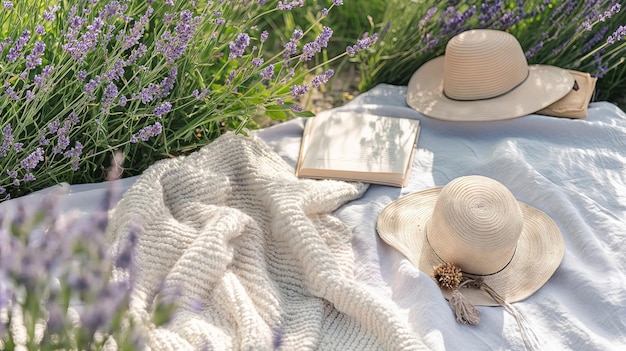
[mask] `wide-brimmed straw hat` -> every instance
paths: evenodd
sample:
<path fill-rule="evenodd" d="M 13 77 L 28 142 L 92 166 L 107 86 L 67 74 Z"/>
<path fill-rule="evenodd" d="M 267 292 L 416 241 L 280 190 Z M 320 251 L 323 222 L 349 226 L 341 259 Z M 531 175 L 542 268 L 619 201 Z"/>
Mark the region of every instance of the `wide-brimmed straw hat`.
<path fill-rule="evenodd" d="M 436 281 L 435 268 L 447 264 L 459 267 L 464 279 L 478 279 L 498 294 L 502 301 L 497 301 L 482 288 L 458 288 L 473 305 L 500 305 L 525 299 L 545 284 L 559 266 L 564 254 L 564 242 L 558 227 L 550 217 L 540 210 L 518 201 L 506 187 L 492 178 L 473 175 L 456 178 L 446 185 L 410 193 L 387 205 L 378 216 L 377 229 L 379 236 L 388 244 L 401 252 L 411 263 Z M 445 287 L 438 281 L 445 297 L 449 299 L 453 290 Z"/>
<path fill-rule="evenodd" d="M 432 59 L 418 68 L 409 81 L 406 100 L 409 106 L 429 117 L 452 121 L 489 121 L 507 119 L 523 116 L 537 111 L 546 107 L 560 99 L 570 92 L 574 84 L 574 78 L 564 69 L 548 65 L 528 65 L 523 51 L 517 39 L 507 32 L 487 29 L 477 29 L 463 32 L 450 39 L 446 46 L 445 55 Z"/>

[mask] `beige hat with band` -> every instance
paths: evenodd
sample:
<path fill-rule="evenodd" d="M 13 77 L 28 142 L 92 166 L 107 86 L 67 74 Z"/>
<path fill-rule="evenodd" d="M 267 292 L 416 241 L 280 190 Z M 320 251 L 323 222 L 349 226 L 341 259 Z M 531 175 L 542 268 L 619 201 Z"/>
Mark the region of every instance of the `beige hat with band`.
<path fill-rule="evenodd" d="M 409 106 L 427 116 L 438 119 L 453 121 L 490 121 L 515 118 L 539 111 L 560 99 L 570 92 L 574 84 L 574 79 L 567 70 L 548 65 L 528 65 L 521 46 L 515 37 L 507 32 L 488 29 L 477 29 L 463 32 L 450 39 L 446 46 L 445 55 L 431 60 L 422 65 L 412 76 L 408 84 L 406 100 Z"/>
<path fill-rule="evenodd" d="M 411 193 L 392 202 L 383 209 L 378 218 L 377 229 L 379 236 L 388 244 L 398 250 L 409 259 L 411 263 L 432 278 L 436 267 L 445 264 L 452 264 L 461 269 L 463 276 L 481 280 L 501 297 L 502 301 L 497 301 L 483 289 L 462 288 L 462 293 L 473 305 L 495 305 L 523 300 L 535 292 L 545 284 L 559 266 L 564 254 L 564 242 L 558 227 L 552 219 L 542 211 L 517 201 L 505 186 L 491 178 L 473 175 L 456 178 L 443 187 L 435 187 Z M 449 299 L 452 291 L 442 287 L 442 293 Z"/>

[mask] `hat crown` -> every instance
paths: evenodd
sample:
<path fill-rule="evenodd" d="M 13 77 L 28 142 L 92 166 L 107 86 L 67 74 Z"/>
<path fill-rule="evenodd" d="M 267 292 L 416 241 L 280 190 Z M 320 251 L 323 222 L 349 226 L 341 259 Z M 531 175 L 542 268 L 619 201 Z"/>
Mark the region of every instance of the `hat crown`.
<path fill-rule="evenodd" d="M 444 261 L 458 266 L 466 273 L 478 275 L 489 275 L 502 270 L 511 261 L 524 224 L 522 213 L 518 203 L 510 191 L 502 184 L 490 178 L 479 176 L 465 176 L 453 180 L 443 188 L 435 205 L 431 219 L 427 224 L 427 238 L 435 253 Z"/>
<path fill-rule="evenodd" d="M 508 93 L 522 83 L 528 77 L 528 65 L 521 46 L 515 37 L 507 32 L 485 29 L 477 29 L 464 32 L 450 39 L 447 44 L 444 58 L 443 81 L 443 91 L 448 98 L 458 100 L 479 100 L 493 98 Z"/>

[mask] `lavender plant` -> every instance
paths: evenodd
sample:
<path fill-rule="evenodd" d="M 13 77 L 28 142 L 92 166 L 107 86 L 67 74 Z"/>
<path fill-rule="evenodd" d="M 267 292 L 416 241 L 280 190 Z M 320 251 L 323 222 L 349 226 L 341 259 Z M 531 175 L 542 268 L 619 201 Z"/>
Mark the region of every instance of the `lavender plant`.
<path fill-rule="evenodd" d="M 333 34 L 332 28 L 322 24 L 334 8 L 343 4 L 343 0 L 334 0 L 316 14 L 308 28 L 297 27 L 289 33 L 278 51 L 269 53 L 264 46 L 269 37 L 276 34 L 260 29 L 257 24 L 263 18 L 277 12 L 291 11 L 304 6 L 304 1 L 228 0 L 91 0 L 87 1 L 53 0 L 16 1 L 3 0 L 0 10 L 0 201 L 62 182 L 77 183 L 104 180 L 104 167 L 115 150 L 122 150 L 126 163 L 125 176 L 138 174 L 158 159 L 189 153 L 209 143 L 227 130 L 243 132 L 263 116 L 281 120 L 294 116 L 309 115 L 300 104 L 302 95 L 312 88 L 328 82 L 335 72 L 327 65 L 349 53 L 343 52 L 330 59 L 318 59 Z"/>
<path fill-rule="evenodd" d="M 361 89 L 365 90 L 379 83 L 406 84 L 412 73 L 425 62 L 444 53 L 447 41 L 453 36 L 463 31 L 474 28 L 489 28 L 508 31 L 518 38 L 530 63 L 548 64 L 589 73 L 599 78 L 596 99 L 615 100 L 621 96 L 626 86 L 626 67 L 623 63 L 626 44 L 624 37 L 626 14 L 619 1 L 613 0 L 586 1 L 564 0 L 506 1 L 501 0 L 440 2 L 434 1 L 413 2 L 389 0 L 383 15 L 379 18 L 381 39 L 374 49 L 359 54 L 355 58 L 359 63 L 362 76 Z"/>
<path fill-rule="evenodd" d="M 132 351 L 143 349 L 144 336 L 129 314 L 129 298 L 133 290 L 135 249 L 138 241 L 137 235 L 130 227 L 127 240 L 114 255 L 109 248 L 105 236 L 109 209 L 116 203 L 118 195 L 113 185 L 102 199 L 100 207 L 88 214 L 60 211 L 57 194 L 45 195 L 36 207 L 17 198 L 13 212 L 0 211 L 0 348 L 4 350 L 94 350 L 111 349 Z M 157 326 L 168 322 L 176 307 L 174 299 L 157 299 L 150 317 Z M 108 170 L 107 180 L 116 179 L 121 173 L 122 154 L 118 152 L 114 157 L 113 166 Z"/>

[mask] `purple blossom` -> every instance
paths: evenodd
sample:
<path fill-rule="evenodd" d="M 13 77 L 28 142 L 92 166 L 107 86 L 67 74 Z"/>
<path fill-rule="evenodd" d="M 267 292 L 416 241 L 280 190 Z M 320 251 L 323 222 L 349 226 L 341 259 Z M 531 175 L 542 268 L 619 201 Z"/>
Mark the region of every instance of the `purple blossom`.
<path fill-rule="evenodd" d="M 201 88 L 199 92 L 197 89 L 192 92 L 192 94 L 196 100 L 204 100 L 206 97 L 210 92 L 210 90 L 206 88 Z"/>
<path fill-rule="evenodd" d="M 29 71 L 30 70 L 34 69 L 36 66 L 41 65 L 42 61 L 41 57 L 44 53 L 46 45 L 42 42 L 41 41 L 37 41 L 34 45 L 33 49 L 32 49 L 30 54 L 26 56 L 26 67 Z"/>
<path fill-rule="evenodd" d="M 268 66 L 260 72 L 260 75 L 262 79 L 267 79 L 269 80 L 273 77 L 274 73 L 274 65 L 270 65 Z"/>
<path fill-rule="evenodd" d="M 13 3 L 10 1 L 3 1 L 3 7 L 6 9 L 11 9 L 13 7 Z"/>
<path fill-rule="evenodd" d="M 542 49 L 544 44 L 543 41 L 541 41 L 533 47 L 524 53 L 527 60 L 533 57 L 538 51 Z"/>
<path fill-rule="evenodd" d="M 323 84 L 326 84 L 330 78 L 334 75 L 334 70 L 330 69 L 323 74 L 315 76 L 312 80 L 311 85 L 313 88 L 317 88 Z"/>
<path fill-rule="evenodd" d="M 264 59 L 262 58 L 253 58 L 251 62 L 254 67 L 259 67 L 264 63 Z"/>
<path fill-rule="evenodd" d="M 79 169 L 78 164 L 82 153 L 83 147 L 82 143 L 80 141 L 76 141 L 75 146 L 70 149 L 63 154 L 64 157 L 72 159 L 72 168 L 75 172 Z"/>
<path fill-rule="evenodd" d="M 310 85 L 306 84 L 302 85 L 294 85 L 290 87 L 290 92 L 291 90 L 292 97 L 295 101 L 298 97 L 305 94 L 309 91 L 310 87 Z"/>
<path fill-rule="evenodd" d="M 127 60 L 127 64 L 131 65 L 136 63 L 137 59 L 142 57 L 146 52 L 147 54 L 147 48 L 145 44 L 141 43 L 137 46 L 137 47 L 133 49 L 130 55 Z"/>
<path fill-rule="evenodd" d="M 427 10 L 426 15 L 418 22 L 418 26 L 420 29 L 424 27 L 427 22 L 431 20 L 433 16 L 437 13 L 438 9 L 436 6 L 434 6 Z"/>
<path fill-rule="evenodd" d="M 609 26 L 605 25 L 602 29 L 595 34 L 591 39 L 588 39 L 584 46 L 582 50 L 583 53 L 588 53 L 592 48 L 594 46 L 603 39 L 603 38 L 608 30 Z"/>
<path fill-rule="evenodd" d="M 118 88 L 115 83 L 111 82 L 106 87 L 103 94 L 102 101 L 102 108 L 105 109 L 109 107 L 114 100 L 118 95 Z"/>
<path fill-rule="evenodd" d="M 377 33 L 373 34 L 371 37 L 367 35 L 367 32 L 362 39 L 357 40 L 356 44 L 352 46 L 348 46 L 345 51 L 349 54 L 347 55 L 353 56 L 358 52 L 366 49 L 370 47 L 377 41 L 378 37 Z"/>
<path fill-rule="evenodd" d="M 23 151 L 23 146 L 24 144 L 20 142 L 15 142 L 13 146 L 15 152 L 18 153 L 22 151 Z"/>
<path fill-rule="evenodd" d="M 2 139 L 2 143 L 0 146 L 0 157 L 5 157 L 12 144 L 14 140 L 14 135 L 13 137 L 11 123 L 9 123 L 3 128 Z"/>
<path fill-rule="evenodd" d="M 40 35 L 45 35 L 46 33 L 45 28 L 41 25 L 37 24 L 35 28 L 35 32 Z"/>
<path fill-rule="evenodd" d="M 332 0 L 333 4 L 337 6 L 343 5 L 343 0 Z"/>
<path fill-rule="evenodd" d="M 302 54 L 300 57 L 300 61 L 307 61 L 311 59 L 316 53 L 321 52 L 322 48 L 327 47 L 329 41 L 332 36 L 333 32 L 331 28 L 324 26 L 321 33 L 319 34 L 313 42 L 308 43 L 303 46 L 302 50 Z"/>
<path fill-rule="evenodd" d="M 11 86 L 8 86 L 5 90 L 5 92 L 9 98 L 15 101 L 19 101 L 21 99 Z"/>
<path fill-rule="evenodd" d="M 30 170 L 35 168 L 39 163 L 39 162 L 44 161 L 44 150 L 40 147 L 38 147 L 35 151 L 30 154 L 20 162 L 22 166 L 25 170 Z"/>
<path fill-rule="evenodd" d="M 193 17 L 191 10 L 184 10 L 179 17 L 179 21 L 176 25 L 173 33 L 169 31 L 165 31 L 155 45 L 156 51 L 160 53 L 165 57 L 167 62 L 173 62 L 183 54 L 194 35 L 200 19 L 200 17 Z"/>
<path fill-rule="evenodd" d="M 35 93 L 31 90 L 30 89 L 26 91 L 26 99 L 27 101 L 31 101 L 35 99 L 36 96 Z"/>
<path fill-rule="evenodd" d="M 168 76 L 167 76 L 161 81 L 159 85 L 160 89 L 161 93 L 160 91 L 159 97 L 163 98 L 168 96 L 170 92 L 174 87 L 177 76 L 177 65 L 173 65 L 170 69 Z"/>
<path fill-rule="evenodd" d="M 141 140 L 142 141 L 148 141 L 150 137 L 156 136 L 162 133 L 162 126 L 159 122 L 155 122 L 153 125 L 149 125 L 143 128 L 139 131 L 138 135 L 132 135 L 130 141 L 132 143 L 137 143 Z"/>
<path fill-rule="evenodd" d="M 165 102 L 155 108 L 154 111 L 154 115 L 158 118 L 162 118 L 162 116 L 170 112 L 172 107 L 171 103 L 169 102 Z"/>
<path fill-rule="evenodd" d="M 10 48 L 9 53 L 6 57 L 7 61 L 11 62 L 15 62 L 20 55 L 22 50 L 26 44 L 27 44 L 30 39 L 30 31 L 28 30 L 24 30 L 20 36 L 15 42 L 14 46 Z"/>
<path fill-rule="evenodd" d="M 124 69 L 126 64 L 123 59 L 118 59 L 114 65 L 114 67 L 112 68 L 104 74 L 102 78 L 104 82 L 113 82 L 123 77 L 125 72 Z"/>
<path fill-rule="evenodd" d="M 324 17 L 328 16 L 329 10 L 327 8 L 323 8 L 321 11 L 322 16 Z"/>
<path fill-rule="evenodd" d="M 31 182 L 36 180 L 35 176 L 31 173 L 28 173 L 24 175 L 23 180 L 25 182 Z"/>
<path fill-rule="evenodd" d="M 263 43 L 268 39 L 269 35 L 270 34 L 266 31 L 263 31 L 260 36 L 260 42 Z"/>
<path fill-rule="evenodd" d="M 259 6 L 263 6 L 267 1 L 268 0 L 258 0 L 257 3 Z"/>
<path fill-rule="evenodd" d="M 622 40 L 626 34 L 626 25 L 620 25 L 612 35 L 607 38 L 607 43 L 610 45 Z"/>
<path fill-rule="evenodd" d="M 55 121 L 51 122 L 48 124 L 48 128 L 49 132 L 53 134 L 57 132 L 59 128 L 60 124 L 60 122 L 57 118 Z"/>
<path fill-rule="evenodd" d="M 48 9 L 43 12 L 43 16 L 44 20 L 49 21 L 54 21 L 55 19 L 55 13 L 61 8 L 57 5 L 53 5 L 55 6 L 49 6 Z"/>
<path fill-rule="evenodd" d="M 160 92 L 160 87 L 154 83 L 150 83 L 147 87 L 143 88 L 140 93 L 135 93 L 131 96 L 135 99 L 140 98 L 143 104 L 147 104 L 154 100 L 155 96 L 157 96 Z"/>
<path fill-rule="evenodd" d="M 277 9 L 280 10 L 291 10 L 298 7 L 303 7 L 306 1 L 302 0 L 296 0 L 291 2 L 283 1 L 278 1 L 277 5 Z"/>
<path fill-rule="evenodd" d="M 88 95 L 90 100 L 96 99 L 94 94 L 96 90 L 100 84 L 101 78 L 100 80 L 100 76 L 96 75 L 93 79 L 89 79 L 91 80 L 86 84 L 85 85 L 83 91 Z"/>
<path fill-rule="evenodd" d="M 12 179 L 16 179 L 18 176 L 18 172 L 15 170 L 8 170 L 6 171 L 8 176 Z"/>
<path fill-rule="evenodd" d="M 47 81 L 51 74 L 54 69 L 54 65 L 48 65 L 43 68 L 41 74 L 36 74 L 33 79 L 36 87 L 42 87 L 45 82 Z"/>
<path fill-rule="evenodd" d="M 139 21 L 136 21 L 133 26 L 130 30 L 128 35 L 122 36 L 121 38 L 123 50 L 126 50 L 136 45 L 144 34 L 145 29 L 148 24 L 150 17 L 154 11 L 152 7 L 148 7 L 145 13 L 140 17 Z"/>
<path fill-rule="evenodd" d="M 246 48 L 250 43 L 250 37 L 245 33 L 240 33 L 237 37 L 236 41 L 229 43 L 230 52 L 229 57 L 231 59 L 235 59 L 239 57 L 243 56 L 244 52 Z"/>
<path fill-rule="evenodd" d="M 68 31 L 66 35 L 68 42 L 62 46 L 64 50 L 68 52 L 73 58 L 80 62 L 83 62 L 87 55 L 97 47 L 99 38 L 102 33 L 102 30 L 105 24 L 101 17 L 94 18 L 93 22 L 86 26 L 86 31 L 78 39 L 77 35 L 78 29 L 80 29 L 85 20 L 77 16 L 72 19 L 76 21 Z"/>
<path fill-rule="evenodd" d="M 304 109 L 301 107 L 296 105 L 292 105 L 290 108 L 291 111 L 296 112 L 302 112 Z"/>
<path fill-rule="evenodd" d="M 164 0 L 164 3 L 169 6 L 174 6 L 174 1 L 172 0 Z"/>
<path fill-rule="evenodd" d="M 83 70 L 78 71 L 77 74 L 76 73 L 78 79 L 82 81 L 86 78 L 87 74 L 86 70 L 83 69 Z"/>

